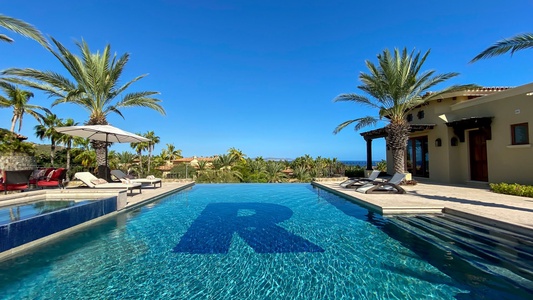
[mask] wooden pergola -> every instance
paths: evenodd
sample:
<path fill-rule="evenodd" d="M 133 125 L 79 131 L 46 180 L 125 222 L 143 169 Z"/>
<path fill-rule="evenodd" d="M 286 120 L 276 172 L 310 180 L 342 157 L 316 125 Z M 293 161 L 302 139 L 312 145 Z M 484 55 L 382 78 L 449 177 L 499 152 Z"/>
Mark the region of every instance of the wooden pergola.
<path fill-rule="evenodd" d="M 366 170 L 372 170 L 372 140 L 379 138 L 383 138 L 387 136 L 386 127 L 376 129 L 359 134 L 364 138 L 366 142 L 367 163 Z M 410 133 L 414 132 L 427 130 L 432 129 L 437 125 L 435 124 L 411 124 L 409 130 Z"/>

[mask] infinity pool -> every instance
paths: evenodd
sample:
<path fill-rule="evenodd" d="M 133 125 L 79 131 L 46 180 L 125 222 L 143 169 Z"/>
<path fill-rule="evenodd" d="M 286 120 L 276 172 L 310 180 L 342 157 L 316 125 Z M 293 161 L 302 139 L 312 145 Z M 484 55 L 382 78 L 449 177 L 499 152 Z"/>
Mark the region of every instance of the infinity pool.
<path fill-rule="evenodd" d="M 282 299 L 490 299 L 522 297 L 511 293 L 513 289 L 504 285 L 482 285 L 493 280 L 468 269 L 455 271 L 468 272 L 474 281 L 457 280 L 440 271 L 438 264 L 433 265 L 405 246 L 407 241 L 397 241 L 381 230 L 388 224 L 387 220 L 342 198 L 306 184 L 236 184 L 232 185 L 197 185 L 190 190 L 177 193 L 130 213 L 119 214 L 116 218 L 43 247 L 31 253 L 0 264 L 0 298 L 11 299 Z M 449 260 L 446 267 L 454 269 L 454 261 Z"/>

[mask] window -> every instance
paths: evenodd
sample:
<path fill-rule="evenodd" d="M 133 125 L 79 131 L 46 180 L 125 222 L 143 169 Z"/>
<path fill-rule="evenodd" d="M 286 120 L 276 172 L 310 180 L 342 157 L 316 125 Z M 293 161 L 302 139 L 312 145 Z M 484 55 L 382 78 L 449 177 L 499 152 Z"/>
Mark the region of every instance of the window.
<path fill-rule="evenodd" d="M 412 114 L 408 114 L 407 117 L 407 122 L 411 122 L 413 119 L 413 115 Z"/>
<path fill-rule="evenodd" d="M 515 124 L 511 125 L 511 131 L 512 145 L 518 145 L 529 144 L 528 123 L 522 123 L 518 124 Z"/>
<path fill-rule="evenodd" d="M 451 140 L 451 146 L 457 146 L 458 144 L 458 139 L 456 137 L 452 137 Z"/>
<path fill-rule="evenodd" d="M 422 110 L 420 110 L 417 114 L 418 119 L 423 119 L 424 117 L 424 111 Z"/>

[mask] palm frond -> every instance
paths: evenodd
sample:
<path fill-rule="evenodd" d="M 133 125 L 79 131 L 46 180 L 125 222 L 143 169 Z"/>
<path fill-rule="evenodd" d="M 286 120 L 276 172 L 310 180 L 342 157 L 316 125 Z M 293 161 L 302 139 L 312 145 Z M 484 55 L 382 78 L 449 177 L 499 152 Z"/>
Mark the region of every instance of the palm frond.
<path fill-rule="evenodd" d="M 32 25 L 21 20 L 11 17 L 0 14 L 0 26 L 12 31 L 21 35 L 32 39 L 36 41 L 46 48 L 49 48 L 50 46 L 48 42 L 41 32 Z M 1 39 L 5 41 L 13 40 L 5 35 L 1 35 L 5 38 Z"/>
<path fill-rule="evenodd" d="M 525 33 L 514 36 L 510 38 L 504 39 L 497 42 L 493 45 L 483 51 L 471 60 L 470 63 L 472 63 L 482 59 L 488 58 L 504 54 L 510 52 L 512 56 L 516 51 L 533 48 L 533 33 Z"/>
<path fill-rule="evenodd" d="M 0 41 L 2 41 L 10 43 L 14 42 L 15 41 L 4 34 L 0 34 Z"/>
<path fill-rule="evenodd" d="M 369 116 L 365 117 L 346 121 L 338 125 L 332 133 L 336 134 L 341 131 L 341 130 L 354 123 L 356 123 L 354 128 L 355 132 L 367 126 L 374 125 L 376 124 L 378 120 L 376 118 Z"/>

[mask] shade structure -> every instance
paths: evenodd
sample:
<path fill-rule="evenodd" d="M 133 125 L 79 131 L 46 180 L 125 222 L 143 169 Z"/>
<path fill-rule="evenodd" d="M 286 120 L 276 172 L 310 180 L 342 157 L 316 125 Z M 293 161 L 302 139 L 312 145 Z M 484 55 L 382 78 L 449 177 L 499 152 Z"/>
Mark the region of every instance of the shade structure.
<path fill-rule="evenodd" d="M 123 130 L 110 125 L 87 125 L 83 126 L 75 126 L 59 127 L 55 128 L 56 131 L 62 133 L 83 138 L 87 138 L 91 140 L 104 141 L 110 143 L 126 143 L 145 142 L 149 142 L 150 140 L 146 138 Z"/>
<path fill-rule="evenodd" d="M 67 134 L 73 136 L 85 138 L 92 140 L 101 141 L 108 143 L 125 143 L 148 142 L 150 141 L 150 139 L 128 132 L 110 125 L 85 125 L 83 126 L 76 126 L 56 127 L 55 130 L 60 133 Z M 107 150 L 107 146 L 106 144 L 105 164 L 106 170 L 108 165 Z M 99 176 L 101 177 L 105 177 L 106 181 L 110 179 L 107 170 L 105 176 Z"/>

